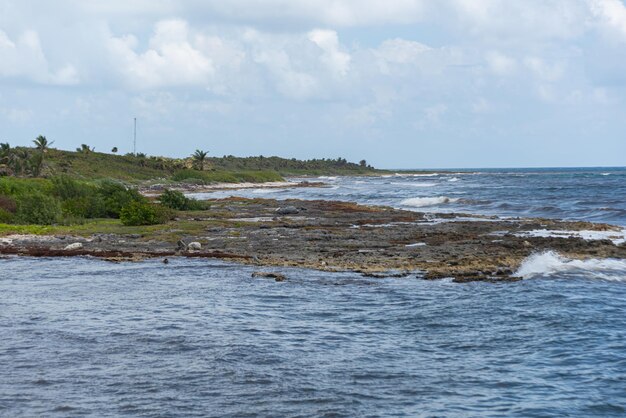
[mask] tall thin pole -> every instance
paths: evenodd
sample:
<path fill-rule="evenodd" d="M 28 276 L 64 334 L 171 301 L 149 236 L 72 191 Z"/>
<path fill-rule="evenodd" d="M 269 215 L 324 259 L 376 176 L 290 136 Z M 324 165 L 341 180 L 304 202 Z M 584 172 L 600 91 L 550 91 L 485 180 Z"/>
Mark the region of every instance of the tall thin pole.
<path fill-rule="evenodd" d="M 134 133 L 133 150 L 133 154 L 137 155 L 136 154 L 136 144 L 137 126 L 137 119 L 135 116 L 134 121 Z"/>

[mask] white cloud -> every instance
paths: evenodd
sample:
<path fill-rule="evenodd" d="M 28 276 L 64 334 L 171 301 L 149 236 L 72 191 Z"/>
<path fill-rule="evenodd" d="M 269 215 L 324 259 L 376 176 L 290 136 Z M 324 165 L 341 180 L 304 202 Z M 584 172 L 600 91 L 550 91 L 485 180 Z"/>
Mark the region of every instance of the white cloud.
<path fill-rule="evenodd" d="M 156 23 L 154 33 L 149 42 L 149 49 L 142 53 L 135 52 L 139 41 L 133 36 L 129 35 L 119 38 L 113 37 L 109 39 L 108 48 L 119 70 L 129 85 L 141 88 L 168 86 L 191 85 L 206 83 L 215 71 L 212 61 L 192 45 L 189 39 L 189 32 L 187 23 L 181 20 L 169 20 Z"/>
<path fill-rule="evenodd" d="M 28 79 L 43 84 L 56 84 L 63 85 L 76 84 L 79 78 L 76 69 L 70 64 L 65 65 L 56 72 L 49 71 L 49 65 L 42 49 L 39 36 L 37 32 L 32 30 L 27 30 L 22 33 L 16 41 L 11 40 L 5 32 L 0 29 L 0 77 L 19 77 Z"/>
<path fill-rule="evenodd" d="M 308 33 L 308 38 L 320 48 L 323 52 L 321 59 L 331 71 L 341 76 L 345 76 L 348 72 L 351 59 L 350 55 L 340 50 L 339 42 L 337 32 L 330 30 L 324 30 L 316 29 Z"/>
<path fill-rule="evenodd" d="M 589 4 L 592 14 L 603 24 L 611 30 L 616 33 L 624 40 L 626 40 L 626 6 L 619 0 L 589 0 Z"/>
<path fill-rule="evenodd" d="M 548 64 L 542 59 L 538 57 L 527 57 L 524 61 L 525 66 L 538 78 L 542 80 L 551 82 L 556 81 L 562 77 L 564 73 L 564 68 L 563 64 L 559 63 Z"/>
<path fill-rule="evenodd" d="M 488 67 L 494 74 L 502 76 L 510 75 L 516 70 L 517 64 L 516 60 L 502 53 L 496 51 L 492 51 L 486 54 L 486 60 Z"/>

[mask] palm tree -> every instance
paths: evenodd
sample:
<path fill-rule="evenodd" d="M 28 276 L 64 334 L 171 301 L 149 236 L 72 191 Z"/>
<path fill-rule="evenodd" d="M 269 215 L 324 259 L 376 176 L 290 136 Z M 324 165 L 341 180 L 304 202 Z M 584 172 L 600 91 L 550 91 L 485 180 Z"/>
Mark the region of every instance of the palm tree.
<path fill-rule="evenodd" d="M 196 150 L 192 156 L 193 159 L 196 164 L 196 165 L 200 167 L 199 169 L 202 171 L 204 170 L 204 163 L 209 152 L 200 150 Z"/>
<path fill-rule="evenodd" d="M 40 173 L 43 166 L 44 160 L 44 155 L 48 150 L 50 146 L 55 141 L 49 142 L 45 136 L 39 135 L 33 142 L 35 145 L 37 150 L 39 150 L 39 154 L 33 157 L 32 164 L 32 168 L 34 176 L 38 177 Z"/>
<path fill-rule="evenodd" d="M 40 135 L 32 142 L 36 145 L 36 149 L 40 150 L 44 154 L 54 142 L 55 141 L 49 142 L 45 136 Z"/>

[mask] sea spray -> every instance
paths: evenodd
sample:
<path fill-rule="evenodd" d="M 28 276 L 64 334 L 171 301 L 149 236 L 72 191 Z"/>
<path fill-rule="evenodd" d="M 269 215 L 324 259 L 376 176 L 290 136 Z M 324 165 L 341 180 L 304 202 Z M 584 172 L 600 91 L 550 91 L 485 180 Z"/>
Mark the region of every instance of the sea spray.
<path fill-rule="evenodd" d="M 415 207 L 424 207 L 452 203 L 456 202 L 460 199 L 456 198 L 452 198 L 445 196 L 438 196 L 436 197 L 422 197 L 412 198 L 406 199 L 401 202 L 401 205 Z"/>
<path fill-rule="evenodd" d="M 526 279 L 540 277 L 558 276 L 561 277 L 569 275 L 575 277 L 596 278 L 614 281 L 626 281 L 626 260 L 616 259 L 592 259 L 580 260 L 570 259 L 559 254 L 553 251 L 548 251 L 534 254 L 525 259 L 514 275 Z"/>

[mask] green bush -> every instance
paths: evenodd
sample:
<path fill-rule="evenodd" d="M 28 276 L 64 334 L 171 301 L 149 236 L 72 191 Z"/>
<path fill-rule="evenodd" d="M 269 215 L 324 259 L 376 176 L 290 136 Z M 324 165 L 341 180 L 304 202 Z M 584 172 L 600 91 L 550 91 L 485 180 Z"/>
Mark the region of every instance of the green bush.
<path fill-rule="evenodd" d="M 136 189 L 130 189 L 119 183 L 111 181 L 106 181 L 100 184 L 98 191 L 99 195 L 103 198 L 106 216 L 116 218 L 120 217 L 122 209 L 123 208 L 135 202 L 140 203 L 146 203 L 147 199 L 141 195 Z"/>
<path fill-rule="evenodd" d="M 6 196 L 0 195 L 0 209 L 13 214 L 15 213 L 17 209 L 17 205 L 14 199 L 8 196 Z"/>
<path fill-rule="evenodd" d="M 95 194 L 96 191 L 94 186 L 79 182 L 67 176 L 66 175 L 53 177 L 51 180 L 52 184 L 52 193 L 62 200 L 74 199 L 84 197 L 91 194 Z"/>
<path fill-rule="evenodd" d="M 193 199 L 189 199 L 182 193 L 178 191 L 169 190 L 165 190 L 158 199 L 162 205 L 171 209 L 183 211 L 196 210 L 205 210 L 207 205 L 204 202 Z"/>
<path fill-rule="evenodd" d="M 7 223 L 12 223 L 14 219 L 14 214 L 2 208 L 0 208 L 0 223 L 9 224 Z"/>
<path fill-rule="evenodd" d="M 11 177 L 0 177 L 0 195 L 15 196 L 26 194 L 37 191 L 47 194 L 52 190 L 52 184 L 49 180 L 43 179 L 27 179 Z"/>
<path fill-rule="evenodd" d="M 146 202 L 134 201 L 121 208 L 120 219 L 123 225 L 129 226 L 150 225 L 162 224 L 165 223 L 172 218 L 172 212 L 167 208 Z"/>
<path fill-rule="evenodd" d="M 48 225 L 56 223 L 61 219 L 62 213 L 61 207 L 58 200 L 51 196 L 50 196 L 37 191 L 19 196 L 17 200 L 17 210 L 15 216 L 15 220 L 20 223 L 29 224 L 35 224 Z"/>
<path fill-rule="evenodd" d="M 86 196 L 69 199 L 62 201 L 61 206 L 64 214 L 76 218 L 101 218 L 106 217 L 107 213 L 106 209 L 105 200 L 99 195 L 94 194 Z"/>

